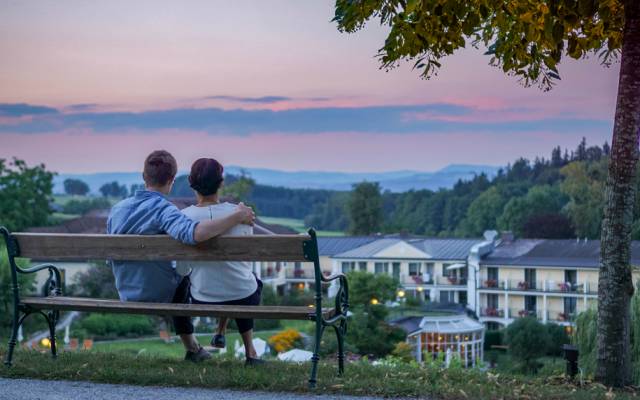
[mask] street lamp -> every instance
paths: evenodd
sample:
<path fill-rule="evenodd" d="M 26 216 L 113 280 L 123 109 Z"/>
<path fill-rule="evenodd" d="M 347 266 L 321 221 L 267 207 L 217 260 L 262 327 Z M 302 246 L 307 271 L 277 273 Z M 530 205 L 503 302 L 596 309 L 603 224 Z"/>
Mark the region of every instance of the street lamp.
<path fill-rule="evenodd" d="M 380 303 L 379 302 L 378 299 L 374 298 L 372 298 L 370 302 L 372 305 L 376 305 Z"/>
<path fill-rule="evenodd" d="M 406 294 L 404 290 L 400 290 L 397 292 L 397 296 L 402 299 L 403 298 L 404 298 Z"/>

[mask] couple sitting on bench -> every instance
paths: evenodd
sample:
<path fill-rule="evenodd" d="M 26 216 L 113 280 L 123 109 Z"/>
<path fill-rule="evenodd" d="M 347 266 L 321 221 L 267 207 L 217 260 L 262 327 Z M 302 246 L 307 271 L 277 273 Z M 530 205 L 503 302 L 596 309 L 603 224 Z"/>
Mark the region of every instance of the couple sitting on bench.
<path fill-rule="evenodd" d="M 202 158 L 193 163 L 189 177 L 189 182 L 197 197 L 197 204 L 181 211 L 166 198 L 172 188 L 177 172 L 176 159 L 167 151 L 154 151 L 145 160 L 143 176 L 145 189 L 136 192 L 134 196 L 121 201 L 112 208 L 107 224 L 107 233 L 113 234 L 152 235 L 165 233 L 184 243 L 193 245 L 223 234 L 242 235 L 251 235 L 255 216 L 252 210 L 243 204 L 219 203 L 219 191 L 223 183 L 223 166 L 214 159 Z M 111 261 L 119 296 L 122 301 L 233 305 L 260 305 L 262 283 L 252 272 L 250 262 L 180 262 L 176 264 L 166 261 Z M 194 362 L 204 361 L 212 356 L 199 345 L 193 334 L 194 330 L 190 317 L 173 317 L 174 326 L 186 349 L 185 359 Z M 235 319 L 245 347 L 246 365 L 256 365 L 264 362 L 257 357 L 252 341 L 253 319 Z M 225 334 L 228 318 L 221 318 L 211 344 L 219 348 L 225 347 Z"/>

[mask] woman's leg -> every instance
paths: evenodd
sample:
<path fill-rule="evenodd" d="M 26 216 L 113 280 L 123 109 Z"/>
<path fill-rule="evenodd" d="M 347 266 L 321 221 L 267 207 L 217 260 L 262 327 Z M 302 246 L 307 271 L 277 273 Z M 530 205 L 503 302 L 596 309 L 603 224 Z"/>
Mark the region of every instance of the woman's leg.
<path fill-rule="evenodd" d="M 229 319 L 225 317 L 220 317 L 222 318 L 219 318 L 217 327 L 216 334 L 224 336 L 226 333 L 227 328 Z"/>
<path fill-rule="evenodd" d="M 251 358 L 253 359 L 258 358 L 257 353 L 253 345 L 253 329 L 250 329 L 240 334 L 245 348 L 245 352 L 246 358 Z"/>

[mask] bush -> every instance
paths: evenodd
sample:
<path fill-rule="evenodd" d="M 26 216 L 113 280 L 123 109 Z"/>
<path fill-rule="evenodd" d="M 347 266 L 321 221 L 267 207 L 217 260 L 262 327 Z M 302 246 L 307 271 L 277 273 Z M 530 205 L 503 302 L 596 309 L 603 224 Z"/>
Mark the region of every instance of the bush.
<path fill-rule="evenodd" d="M 390 325 L 385 321 L 388 311 L 383 305 L 370 305 L 366 308 L 362 307 L 357 307 L 353 309 L 353 313 L 348 322 L 348 328 L 345 340 L 356 347 L 360 355 L 372 355 L 379 358 L 386 356 L 394 350 L 396 343 L 406 340 L 406 333 L 401 329 Z"/>
<path fill-rule="evenodd" d="M 548 347 L 546 353 L 547 355 L 552 356 L 562 356 L 563 353 L 562 346 L 570 343 L 570 338 L 566 332 L 565 327 L 557 324 L 551 323 L 546 324 L 549 340 Z"/>
<path fill-rule="evenodd" d="M 286 329 L 270 337 L 268 340 L 269 345 L 278 353 L 286 352 L 294 348 L 299 348 L 303 346 L 303 338 L 301 334 L 297 330 L 293 329 Z"/>
<path fill-rule="evenodd" d="M 505 342 L 510 347 L 508 351 L 514 361 L 520 364 L 521 369 L 525 372 L 536 372 L 539 367 L 538 359 L 544 355 L 549 347 L 549 337 L 547 328 L 533 317 L 528 317 L 517 319 L 505 329 Z"/>
<path fill-rule="evenodd" d="M 492 346 L 498 346 L 503 345 L 504 334 L 504 330 L 495 330 L 491 331 L 486 331 L 485 333 L 484 346 L 484 350 L 487 351 L 493 350 Z"/>
<path fill-rule="evenodd" d="M 405 298 L 405 305 L 408 307 L 418 307 L 422 305 L 422 302 L 420 298 L 419 297 L 409 296 Z"/>
<path fill-rule="evenodd" d="M 110 339 L 118 337 L 134 337 L 151 334 L 156 330 L 155 323 L 150 317 L 144 316 L 127 315 L 97 314 L 91 314 L 83 319 L 77 324 L 76 328 L 80 330 L 84 330 L 90 335 L 100 339 Z"/>
<path fill-rule="evenodd" d="M 392 355 L 402 361 L 406 362 L 410 362 L 415 360 L 413 348 L 408 343 L 404 342 L 398 342 L 391 353 Z"/>

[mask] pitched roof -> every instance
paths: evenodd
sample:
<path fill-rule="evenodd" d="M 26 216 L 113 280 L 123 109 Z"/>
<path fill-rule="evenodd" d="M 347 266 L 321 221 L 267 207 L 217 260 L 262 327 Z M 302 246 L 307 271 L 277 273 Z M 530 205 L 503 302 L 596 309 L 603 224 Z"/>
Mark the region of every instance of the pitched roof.
<path fill-rule="evenodd" d="M 381 251 L 400 242 L 404 242 L 429 255 L 431 259 L 444 260 L 465 260 L 468 256 L 472 246 L 483 241 L 479 239 L 441 239 L 437 238 L 429 239 L 421 239 L 413 238 L 409 239 L 395 238 L 388 238 L 379 238 L 365 245 L 340 253 L 335 254 L 334 257 L 345 258 L 370 258 Z"/>
<path fill-rule="evenodd" d="M 318 237 L 319 256 L 332 256 L 370 243 L 378 239 L 378 238 L 371 236 L 347 236 L 343 237 Z"/>
<path fill-rule="evenodd" d="M 437 238 L 435 239 L 427 239 L 412 241 L 410 243 L 430 255 L 433 259 L 452 260 L 461 260 L 466 259 L 469 255 L 471 248 L 484 240 L 478 239 L 465 239 L 447 238 L 443 239 Z"/>
<path fill-rule="evenodd" d="M 582 267 L 587 268 L 599 268 L 600 240 L 578 240 L 572 239 L 562 240 L 540 239 L 518 239 L 513 241 L 500 243 L 495 249 L 481 260 L 481 265 L 528 266 Z M 633 241 L 631 245 L 631 265 L 640 266 L 640 241 Z"/>

